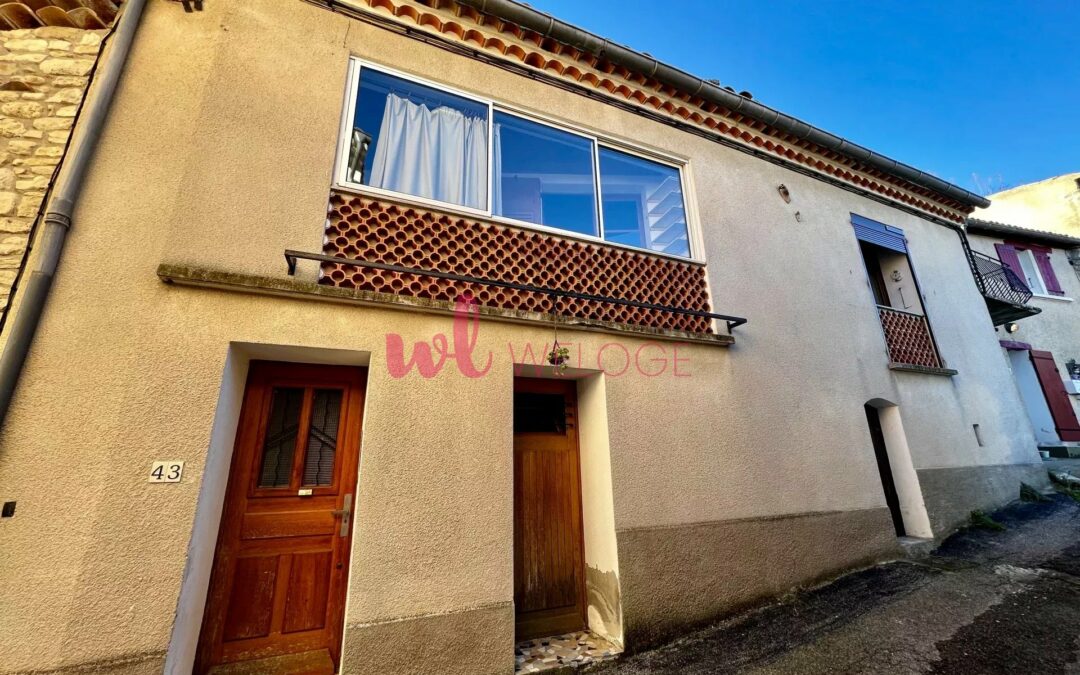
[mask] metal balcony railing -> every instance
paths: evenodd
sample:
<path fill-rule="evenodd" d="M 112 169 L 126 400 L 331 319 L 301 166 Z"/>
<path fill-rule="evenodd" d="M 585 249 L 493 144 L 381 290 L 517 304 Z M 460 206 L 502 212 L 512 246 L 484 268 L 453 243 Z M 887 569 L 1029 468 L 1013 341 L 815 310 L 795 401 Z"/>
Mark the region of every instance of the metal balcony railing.
<path fill-rule="evenodd" d="M 575 292 L 554 288 L 544 288 L 492 279 L 474 277 L 431 270 L 393 265 L 371 261 L 359 260 L 285 249 L 284 253 L 290 277 L 296 273 L 298 259 L 304 259 L 349 266 L 387 271 L 392 273 L 414 275 L 516 290 L 541 294 L 556 298 L 565 298 L 607 303 L 622 306 L 660 311 L 678 315 L 691 316 L 724 321 L 729 331 L 748 322 L 746 318 L 697 310 L 636 301 L 620 298 Z M 558 308 L 558 302 L 552 302 L 552 308 Z"/>
<path fill-rule="evenodd" d="M 1032 292 L 1018 275 L 995 258 L 975 251 L 971 251 L 973 266 L 977 282 L 983 295 L 1004 302 L 1022 305 L 1027 303 L 1032 296 Z"/>
<path fill-rule="evenodd" d="M 898 364 L 919 366 L 938 369 L 945 367 L 938 353 L 926 316 L 879 305 L 879 313 L 891 362 Z"/>

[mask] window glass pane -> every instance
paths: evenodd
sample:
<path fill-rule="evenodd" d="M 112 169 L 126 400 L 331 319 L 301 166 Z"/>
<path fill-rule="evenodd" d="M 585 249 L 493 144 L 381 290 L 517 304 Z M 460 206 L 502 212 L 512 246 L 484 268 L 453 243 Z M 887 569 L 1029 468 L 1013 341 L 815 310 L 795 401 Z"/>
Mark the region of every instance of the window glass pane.
<path fill-rule="evenodd" d="M 298 433 L 300 413 L 303 401 L 304 389 L 291 387 L 275 387 L 272 392 L 271 410 L 265 433 L 259 483 L 259 488 L 289 487 L 296 441 Z"/>
<path fill-rule="evenodd" d="M 515 433 L 566 433 L 566 404 L 565 397 L 561 394 L 551 394 L 524 392 L 516 392 L 514 396 L 513 427 Z"/>
<path fill-rule="evenodd" d="M 604 219 L 605 240 L 681 256 L 690 256 L 686 216 L 678 169 L 601 146 L 599 152 L 602 204 Z"/>
<path fill-rule="evenodd" d="M 362 69 L 350 144 L 347 178 L 351 182 L 479 209 L 487 209 L 487 121 L 488 109 L 487 105 L 366 68 Z"/>
<path fill-rule="evenodd" d="M 333 481 L 334 466 L 343 391 L 339 390 L 318 389 L 314 392 L 305 459 L 303 479 L 303 486 L 324 486 L 331 485 Z"/>
<path fill-rule="evenodd" d="M 493 214 L 589 235 L 598 235 L 593 158 L 591 140 L 497 111 L 494 118 L 494 153 Z"/>
<path fill-rule="evenodd" d="M 1028 250 L 1022 250 L 1017 252 L 1021 266 L 1027 285 L 1032 292 L 1040 294 L 1046 294 L 1046 290 L 1038 271 L 1032 252 Z"/>

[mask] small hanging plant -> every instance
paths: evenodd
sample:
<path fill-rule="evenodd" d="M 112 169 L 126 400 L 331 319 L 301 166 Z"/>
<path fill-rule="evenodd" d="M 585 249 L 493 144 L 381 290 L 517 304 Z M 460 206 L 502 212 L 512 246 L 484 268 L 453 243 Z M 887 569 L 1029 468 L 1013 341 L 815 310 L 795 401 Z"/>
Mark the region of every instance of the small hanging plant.
<path fill-rule="evenodd" d="M 547 358 L 550 365 L 558 367 L 561 370 L 565 370 L 569 359 L 569 349 L 566 347 L 560 346 L 556 339 L 552 349 L 549 353 Z"/>
<path fill-rule="evenodd" d="M 552 305 L 552 313 L 554 332 L 552 348 L 547 357 L 548 363 L 562 371 L 566 370 L 569 359 L 569 349 L 560 345 L 558 339 L 558 325 L 559 321 L 558 306 L 558 297 L 553 295 L 551 299 Z"/>

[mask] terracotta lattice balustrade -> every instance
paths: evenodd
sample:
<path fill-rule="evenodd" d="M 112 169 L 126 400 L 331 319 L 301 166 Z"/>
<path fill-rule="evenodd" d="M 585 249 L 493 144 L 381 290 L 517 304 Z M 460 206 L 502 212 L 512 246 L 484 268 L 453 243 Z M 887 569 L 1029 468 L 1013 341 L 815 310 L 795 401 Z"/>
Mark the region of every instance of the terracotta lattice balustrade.
<path fill-rule="evenodd" d="M 323 251 L 327 255 L 608 297 L 700 311 L 710 311 L 704 268 L 700 265 L 473 220 L 434 211 L 336 191 L 331 194 Z M 472 296 L 482 305 L 513 310 L 547 313 L 553 312 L 551 295 L 516 290 L 327 262 L 322 267 L 321 283 L 339 287 L 452 302 L 460 295 Z M 711 321 L 706 318 L 595 301 L 560 298 L 556 313 L 583 319 L 699 333 L 712 333 Z"/>
<path fill-rule="evenodd" d="M 926 317 L 906 312 L 902 312 L 879 306 L 880 317 L 892 363 L 922 366 L 930 368 L 943 368 L 942 363 L 935 346 Z"/>

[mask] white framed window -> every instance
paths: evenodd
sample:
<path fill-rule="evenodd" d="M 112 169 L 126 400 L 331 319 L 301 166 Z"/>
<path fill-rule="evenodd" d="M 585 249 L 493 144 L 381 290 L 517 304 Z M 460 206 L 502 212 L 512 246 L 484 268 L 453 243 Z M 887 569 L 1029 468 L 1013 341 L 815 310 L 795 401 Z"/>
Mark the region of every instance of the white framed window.
<path fill-rule="evenodd" d="M 337 184 L 360 191 L 401 197 L 482 216 L 508 224 L 551 231 L 685 259 L 694 257 L 683 163 L 540 118 L 513 108 L 352 58 L 350 65 L 350 89 L 343 117 Z"/>
<path fill-rule="evenodd" d="M 1030 290 L 1037 295 L 1047 295 L 1047 287 L 1038 268 L 1033 252 L 1027 249 L 1016 251 L 1026 283 Z"/>

